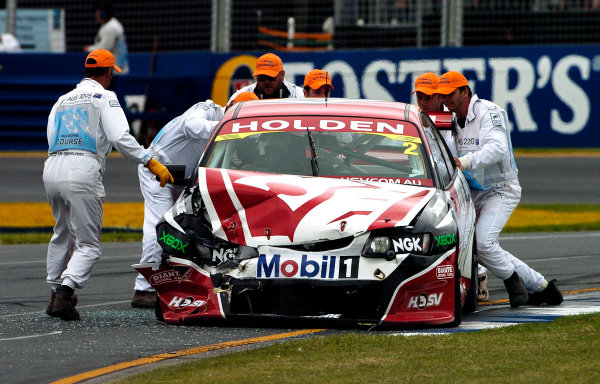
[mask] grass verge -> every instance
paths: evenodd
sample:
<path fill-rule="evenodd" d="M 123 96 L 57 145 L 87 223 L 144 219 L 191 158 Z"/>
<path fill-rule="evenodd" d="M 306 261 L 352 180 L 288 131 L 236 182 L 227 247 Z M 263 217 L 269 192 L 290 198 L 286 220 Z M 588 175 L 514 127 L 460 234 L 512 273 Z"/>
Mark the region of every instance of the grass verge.
<path fill-rule="evenodd" d="M 23 233 L 0 233 L 0 244 L 37 244 L 48 243 L 52 236 L 52 232 L 25 232 Z M 101 242 L 142 242 L 142 232 L 134 232 L 106 231 L 102 233 Z"/>
<path fill-rule="evenodd" d="M 542 205 L 522 204 L 517 207 L 504 229 L 502 233 L 519 232 L 548 232 L 600 230 L 600 205 L 578 204 L 554 204 Z M 48 243 L 51 236 L 51 228 L 54 223 L 48 203 L 2 203 L 0 207 L 0 223 L 10 223 L 19 231 L 0 232 L 0 244 Z M 141 226 L 143 222 L 143 203 L 105 203 L 103 224 L 105 228 L 102 235 L 102 242 L 129 241 L 142 241 Z M 18 218 L 11 217 L 15 212 L 22 212 Z M 113 228 L 123 228 L 124 230 L 113 230 Z"/>
<path fill-rule="evenodd" d="M 532 323 L 473 332 L 431 336 L 405 336 L 385 334 L 346 334 L 297 340 L 253 350 L 233 353 L 146 372 L 120 380 L 118 384 L 179 383 L 301 383 L 454 383 L 460 382 L 479 383 L 600 383 L 600 360 L 597 355 L 600 348 L 600 313 L 562 317 L 550 323 Z"/>

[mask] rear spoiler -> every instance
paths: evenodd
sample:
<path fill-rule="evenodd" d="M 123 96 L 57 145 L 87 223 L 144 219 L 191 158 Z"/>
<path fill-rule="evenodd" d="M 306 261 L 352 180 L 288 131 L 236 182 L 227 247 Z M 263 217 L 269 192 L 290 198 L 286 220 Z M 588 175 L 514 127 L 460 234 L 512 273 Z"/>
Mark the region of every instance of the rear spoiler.
<path fill-rule="evenodd" d="M 429 116 L 439 130 L 452 130 L 453 126 L 452 113 L 444 111 L 425 111 Z"/>

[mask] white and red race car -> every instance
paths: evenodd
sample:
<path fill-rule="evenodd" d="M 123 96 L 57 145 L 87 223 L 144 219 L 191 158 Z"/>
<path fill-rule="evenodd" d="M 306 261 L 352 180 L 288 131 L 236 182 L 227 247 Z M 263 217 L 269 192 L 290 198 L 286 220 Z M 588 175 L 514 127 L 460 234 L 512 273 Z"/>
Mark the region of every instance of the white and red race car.
<path fill-rule="evenodd" d="M 158 292 L 156 315 L 161 320 L 177 324 L 195 320 L 271 318 L 346 322 L 373 325 L 459 325 L 465 313 L 477 307 L 477 260 L 473 249 L 475 213 L 467 184 L 430 116 L 413 105 L 391 102 L 338 99 L 287 99 L 244 102 L 230 109 L 216 130 L 200 161 L 192 180 L 173 207 L 157 226 L 158 240 L 164 251 L 160 269 L 148 264 L 134 265 Z M 439 121 L 449 116 L 437 116 Z"/>

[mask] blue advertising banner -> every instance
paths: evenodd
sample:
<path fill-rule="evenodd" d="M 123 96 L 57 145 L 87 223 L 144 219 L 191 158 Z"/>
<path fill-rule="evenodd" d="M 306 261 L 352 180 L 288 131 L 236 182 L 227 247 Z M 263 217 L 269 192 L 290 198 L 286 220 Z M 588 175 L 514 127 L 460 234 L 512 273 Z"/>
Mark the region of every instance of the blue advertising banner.
<path fill-rule="evenodd" d="M 481 98 L 491 100 L 506 109 L 511 123 L 513 146 L 518 147 L 600 147 L 600 125 L 592 116 L 592 107 L 600 104 L 598 85 L 600 81 L 600 46 L 571 46 L 565 47 L 438 48 L 418 50 L 414 49 L 400 50 L 341 51 L 313 53 L 281 53 L 287 80 L 302 85 L 305 74 L 313 68 L 318 68 L 328 71 L 331 75 L 334 88 L 333 97 L 362 98 L 417 103 L 411 94 L 415 78 L 422 73 L 429 71 L 440 74 L 450 70 L 460 71 L 467 77 L 472 90 Z M 224 104 L 226 94 L 250 82 L 256 56 L 246 55 L 215 55 L 216 70 L 212 96 L 215 101 Z"/>
<path fill-rule="evenodd" d="M 282 52 L 277 54 L 283 59 L 286 80 L 302 85 L 305 74 L 315 67 L 330 72 L 334 88 L 332 97 L 361 98 L 417 103 L 411 95 L 415 78 L 426 71 L 441 74 L 449 70 L 458 70 L 466 76 L 472 89 L 479 97 L 493 101 L 506 110 L 510 119 L 513 147 L 600 147 L 600 125 L 591 110 L 600 104 L 600 45 L 574 46 L 486 47 L 306 52 Z M 158 53 L 154 59 L 149 53 L 130 54 L 130 74 L 115 76 L 112 87 L 122 101 L 135 134 L 142 121 L 154 119 L 159 126 L 184 111 L 192 104 L 209 98 L 224 106 L 234 91 L 251 82 L 256 59 L 265 52 L 234 54 L 215 54 L 208 52 Z M 84 53 L 47 54 L 0 54 L 0 99 L 2 103 L 0 118 L 0 149 L 16 147 L 29 148 L 45 146 L 45 121 L 52 105 L 59 96 L 72 88 L 83 76 Z M 44 62 L 43 71 L 39 70 L 39 62 Z"/>

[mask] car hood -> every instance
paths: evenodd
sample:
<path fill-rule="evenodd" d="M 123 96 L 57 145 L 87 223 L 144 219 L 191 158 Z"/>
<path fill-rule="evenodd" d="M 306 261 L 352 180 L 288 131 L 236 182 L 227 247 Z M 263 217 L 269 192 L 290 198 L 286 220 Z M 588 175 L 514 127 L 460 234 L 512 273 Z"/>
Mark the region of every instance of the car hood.
<path fill-rule="evenodd" d="M 213 233 L 216 237 L 238 244 L 256 247 L 260 245 L 280 246 L 310 243 L 356 236 L 373 229 L 408 225 L 434 195 L 435 189 L 408 185 L 353 181 L 333 178 L 274 174 L 233 170 L 201 168 L 198 173 L 199 189 L 211 223 Z"/>

